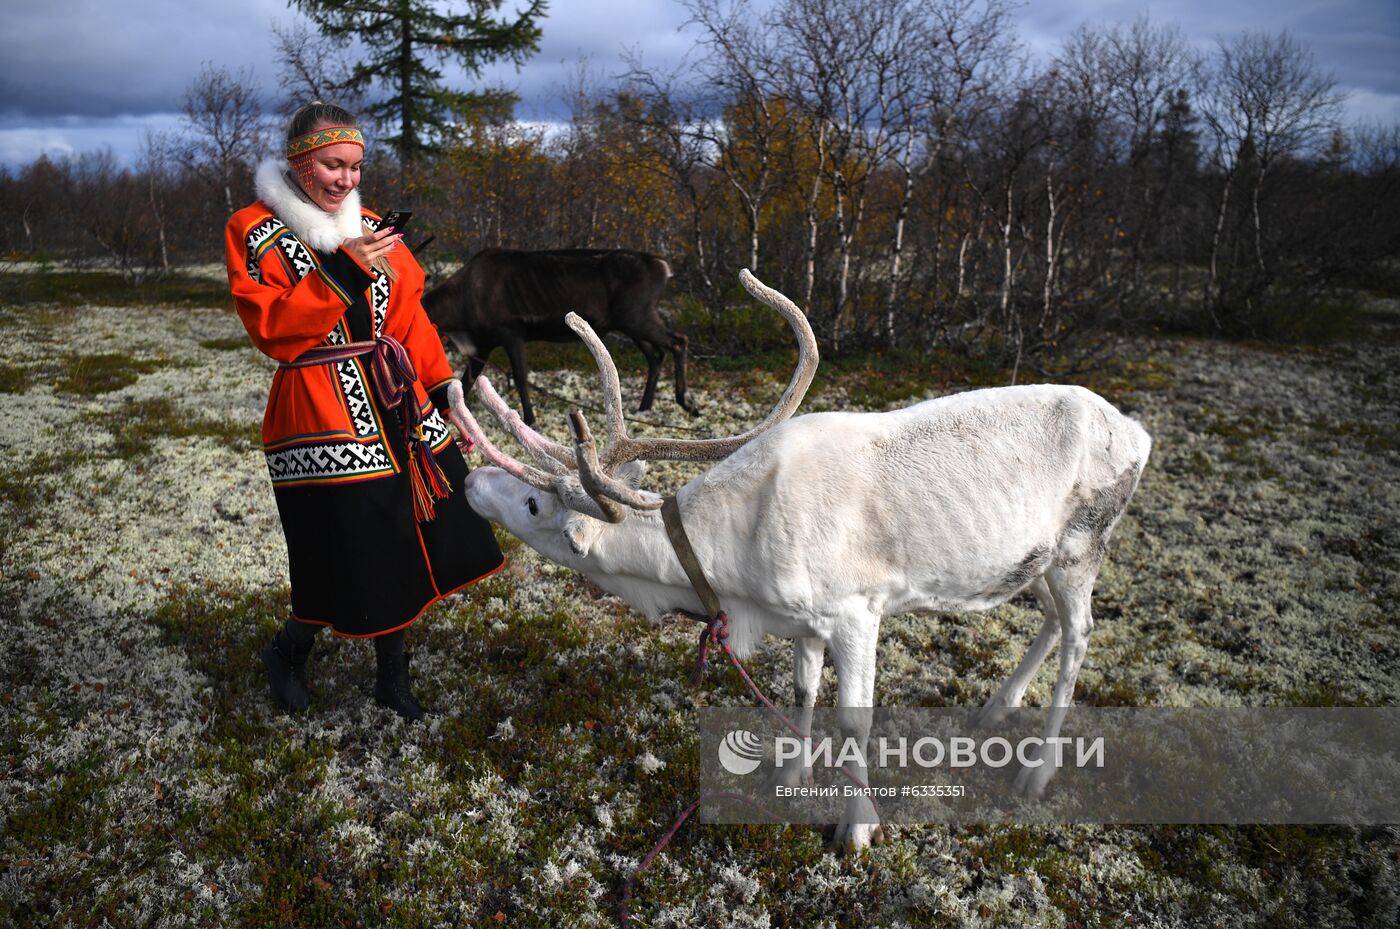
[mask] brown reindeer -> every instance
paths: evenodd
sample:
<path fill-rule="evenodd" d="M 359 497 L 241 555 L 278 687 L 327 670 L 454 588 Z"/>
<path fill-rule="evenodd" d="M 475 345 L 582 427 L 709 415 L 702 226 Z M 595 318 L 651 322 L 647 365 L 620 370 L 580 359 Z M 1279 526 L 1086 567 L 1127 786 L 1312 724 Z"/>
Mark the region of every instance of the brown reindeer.
<path fill-rule="evenodd" d="M 508 355 L 526 424 L 535 422 L 529 397 L 524 342 L 532 340 L 564 342 L 578 339 L 563 319 L 571 311 L 586 319 L 601 336 L 616 330 L 630 337 L 648 360 L 648 376 L 638 413 L 651 410 L 664 353 L 669 351 L 674 359 L 677 403 L 694 416 L 699 412 L 686 396 L 685 365 L 687 338 L 671 328 L 659 315 L 658 302 L 671 272 L 669 264 L 658 256 L 638 251 L 591 249 L 536 251 L 489 248 L 474 255 L 461 270 L 425 294 L 423 304 L 431 321 L 469 357 L 461 379 L 473 384 L 495 347 L 503 346 Z"/>

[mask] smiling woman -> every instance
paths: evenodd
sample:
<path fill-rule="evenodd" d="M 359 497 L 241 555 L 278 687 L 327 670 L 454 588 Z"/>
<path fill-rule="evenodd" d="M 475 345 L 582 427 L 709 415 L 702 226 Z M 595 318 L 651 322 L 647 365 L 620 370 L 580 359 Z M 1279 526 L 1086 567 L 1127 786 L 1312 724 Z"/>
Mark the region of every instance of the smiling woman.
<path fill-rule="evenodd" d="M 358 192 L 364 141 L 353 115 L 337 106 L 317 102 L 294 114 L 287 135 L 286 158 L 264 161 L 256 174 L 258 201 L 233 215 L 226 229 L 226 266 L 237 311 L 256 347 L 281 363 L 273 379 L 262 430 L 263 447 L 287 544 L 293 614 L 262 652 L 273 697 L 287 709 L 305 709 L 310 701 L 304 674 L 315 633 L 324 625 L 340 636 L 374 639 L 378 661 L 375 699 L 410 720 L 424 715 L 409 685 L 403 631 L 436 600 L 499 569 L 504 562 L 487 523 L 470 509 L 460 488 L 469 470 L 440 415 L 454 380 L 437 333 L 421 309 L 424 274 L 398 235 L 361 207 Z"/>

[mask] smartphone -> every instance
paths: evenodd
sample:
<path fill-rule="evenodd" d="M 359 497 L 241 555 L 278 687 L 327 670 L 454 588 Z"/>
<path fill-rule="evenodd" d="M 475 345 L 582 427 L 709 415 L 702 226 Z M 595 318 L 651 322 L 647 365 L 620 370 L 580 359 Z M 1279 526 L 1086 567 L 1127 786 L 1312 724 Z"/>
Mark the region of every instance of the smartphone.
<path fill-rule="evenodd" d="M 393 228 L 395 233 L 402 234 L 409 223 L 413 214 L 412 211 L 394 210 L 383 217 L 379 229 Z"/>

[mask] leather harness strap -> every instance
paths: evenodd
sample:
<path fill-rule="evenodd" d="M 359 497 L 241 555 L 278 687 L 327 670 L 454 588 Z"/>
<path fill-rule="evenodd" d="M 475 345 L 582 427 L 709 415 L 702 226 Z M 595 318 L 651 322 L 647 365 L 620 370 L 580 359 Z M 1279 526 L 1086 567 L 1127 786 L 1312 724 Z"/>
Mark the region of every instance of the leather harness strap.
<path fill-rule="evenodd" d="M 665 498 L 661 510 L 664 525 L 671 545 L 692 586 L 702 602 L 707 619 L 717 616 L 722 610 L 719 599 L 705 576 L 682 523 L 677 498 L 672 495 Z"/>

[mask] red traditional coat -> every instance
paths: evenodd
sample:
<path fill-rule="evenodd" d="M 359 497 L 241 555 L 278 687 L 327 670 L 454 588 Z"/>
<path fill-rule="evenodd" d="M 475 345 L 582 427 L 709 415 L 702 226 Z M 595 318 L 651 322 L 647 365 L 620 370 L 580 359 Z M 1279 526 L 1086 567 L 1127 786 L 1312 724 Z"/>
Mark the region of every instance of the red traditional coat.
<path fill-rule="evenodd" d="M 263 448 L 287 539 L 293 592 L 293 614 L 304 621 L 328 625 L 345 635 L 376 635 L 403 627 L 436 599 L 499 568 L 503 562 L 488 525 L 469 509 L 460 485 L 467 469 L 437 408 L 446 406 L 446 385 L 454 378 L 438 334 L 421 307 L 425 274 L 403 243 L 387 253 L 396 279 L 364 267 L 338 243 L 378 227 L 379 216 L 361 208 L 355 191 L 336 214 L 327 214 L 303 196 L 278 161 L 264 163 L 257 174 L 259 201 L 235 213 L 226 227 L 226 261 L 235 307 L 256 348 L 275 359 L 289 363 L 314 347 L 392 337 L 401 344 L 418 374 L 412 388 L 423 415 L 423 434 L 453 488 L 431 522 L 415 521 L 408 475 L 409 462 L 398 411 L 387 406 L 369 375 L 369 355 L 299 368 L 279 368 L 273 377 L 262 429 Z"/>

